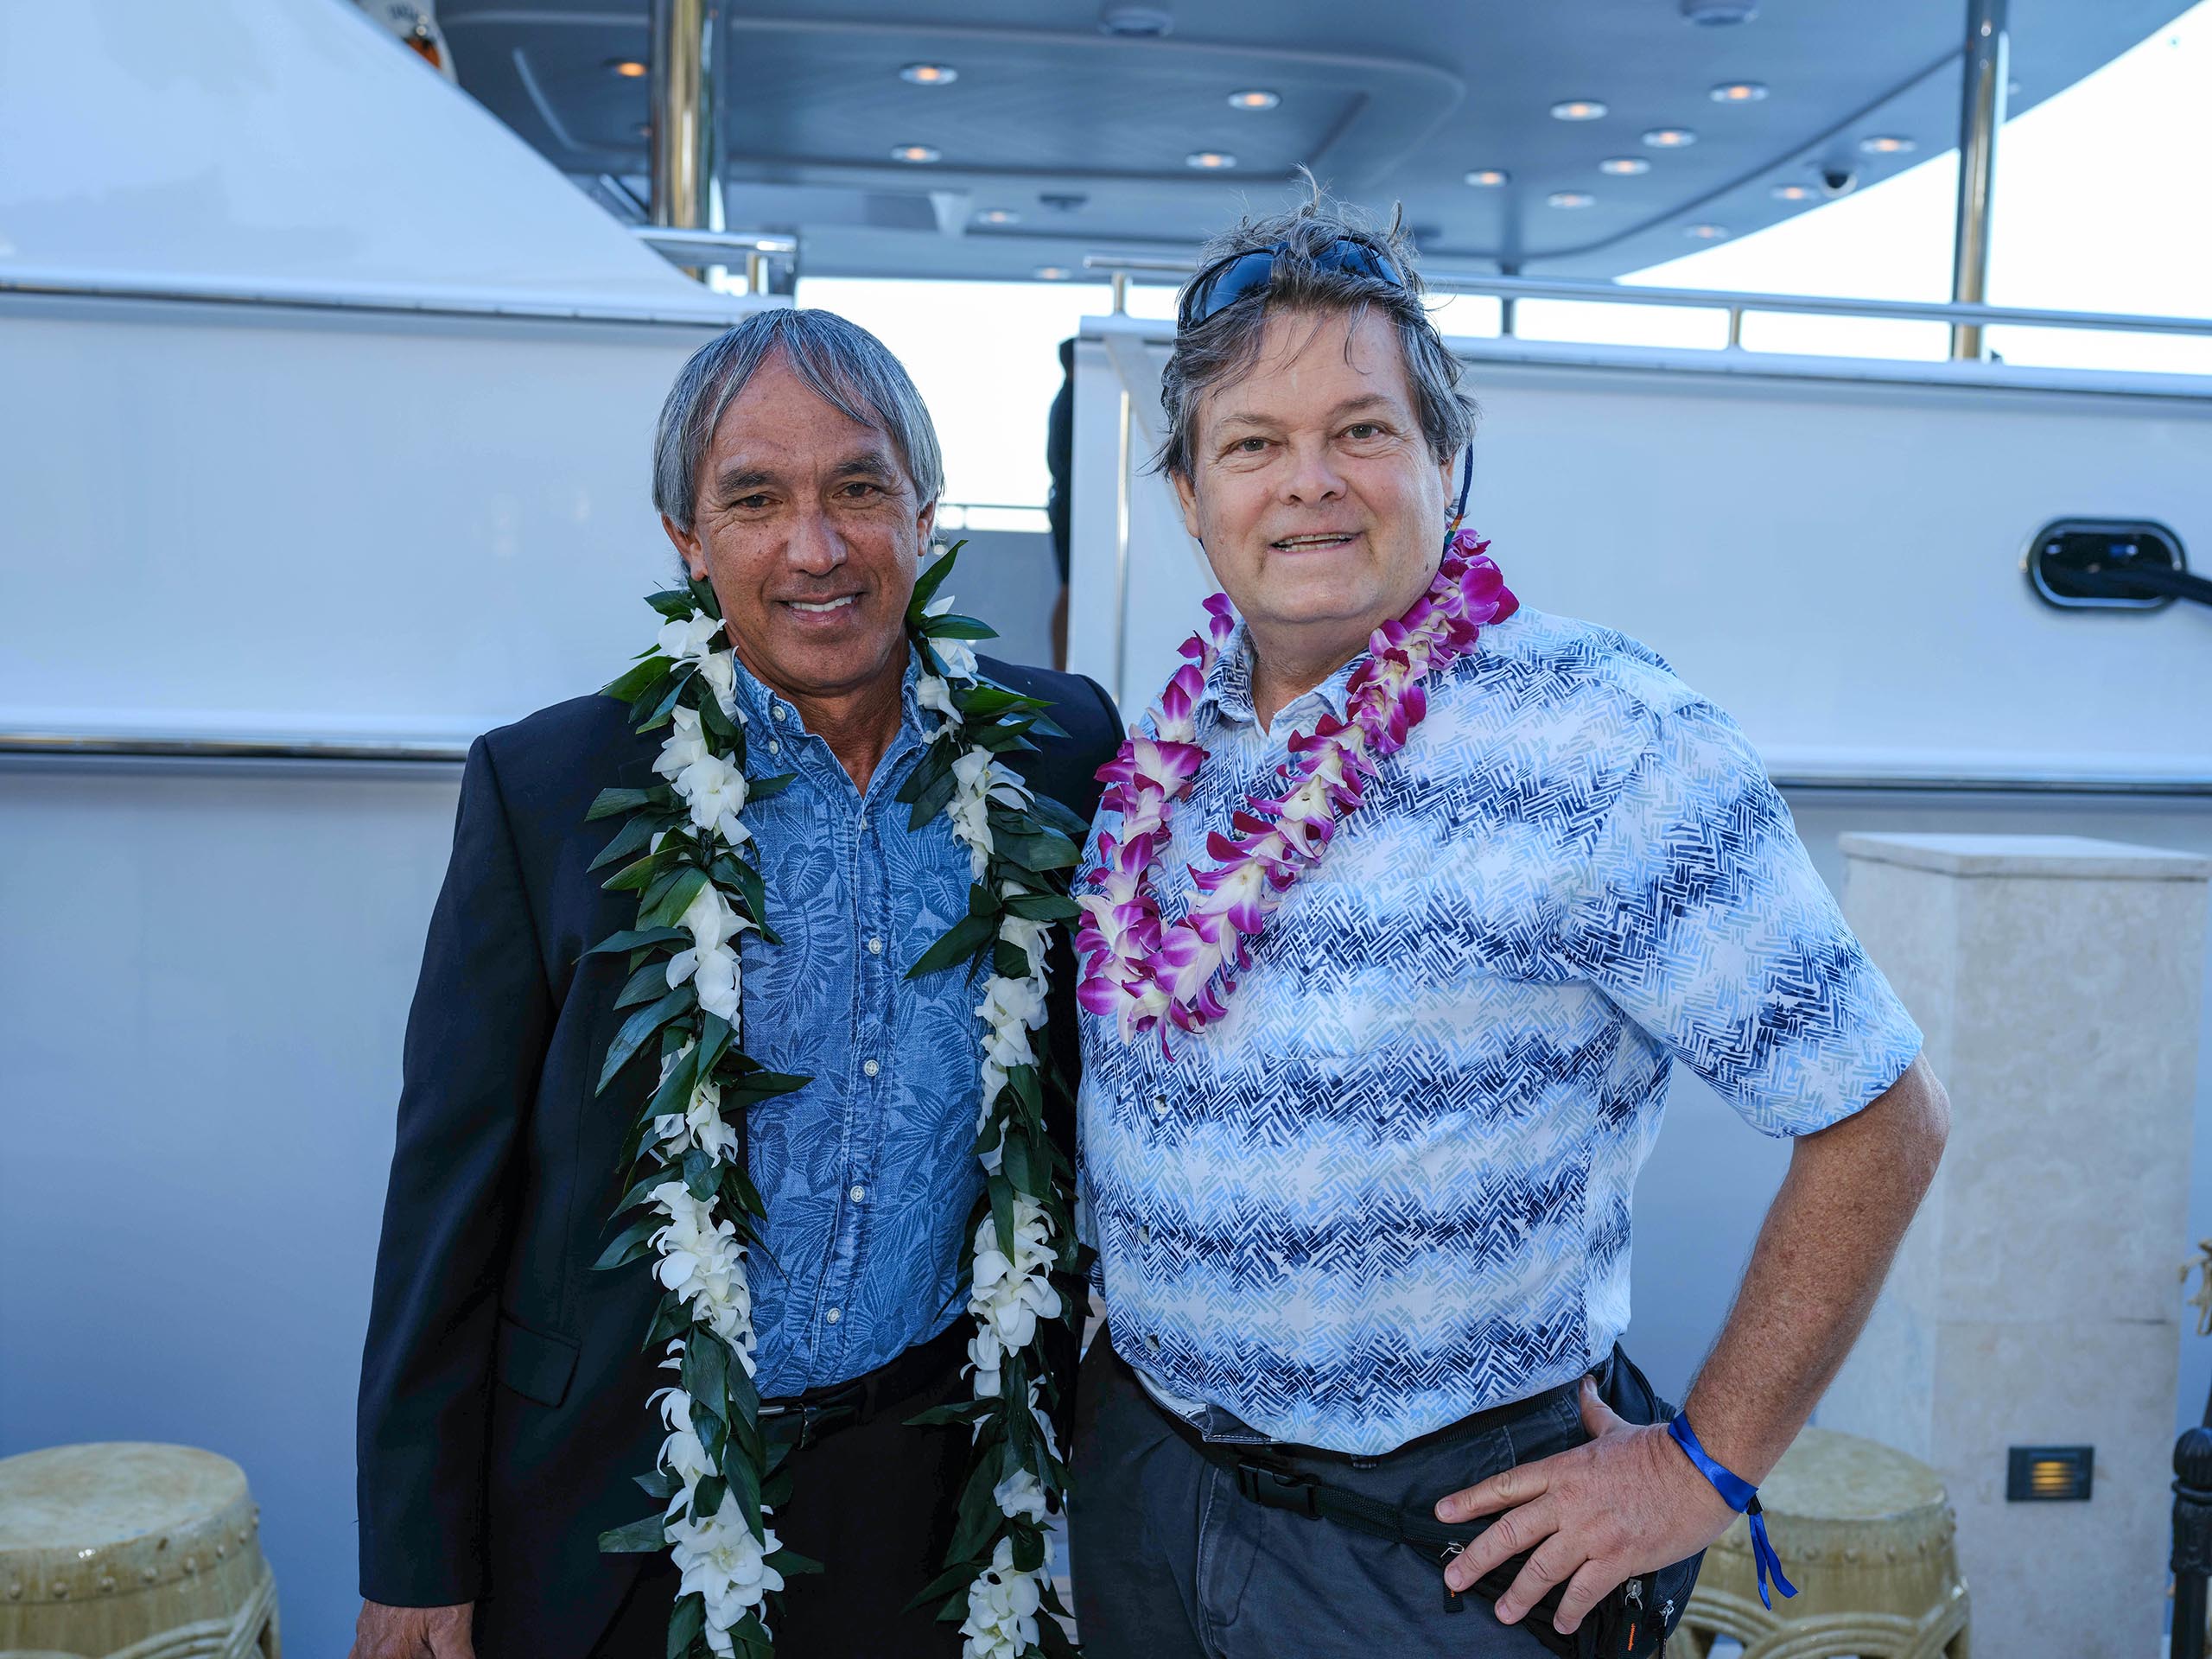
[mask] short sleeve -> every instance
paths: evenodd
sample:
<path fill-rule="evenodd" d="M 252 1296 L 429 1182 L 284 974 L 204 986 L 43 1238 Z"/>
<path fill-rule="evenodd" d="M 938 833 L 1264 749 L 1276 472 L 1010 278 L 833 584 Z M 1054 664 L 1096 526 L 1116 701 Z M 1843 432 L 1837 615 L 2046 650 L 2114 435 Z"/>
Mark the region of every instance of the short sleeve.
<path fill-rule="evenodd" d="M 1707 1081 L 1755 1128 L 1777 1137 L 1812 1133 L 1853 1114 L 1896 1082 L 1922 1048 L 1921 1033 L 1850 931 L 1798 838 L 1788 810 L 1748 741 L 1720 709 L 1696 700 L 1658 715 L 1657 731 L 1615 794 L 1591 847 L 1588 874 L 1562 919 L 1562 954 L 1633 1021 Z"/>

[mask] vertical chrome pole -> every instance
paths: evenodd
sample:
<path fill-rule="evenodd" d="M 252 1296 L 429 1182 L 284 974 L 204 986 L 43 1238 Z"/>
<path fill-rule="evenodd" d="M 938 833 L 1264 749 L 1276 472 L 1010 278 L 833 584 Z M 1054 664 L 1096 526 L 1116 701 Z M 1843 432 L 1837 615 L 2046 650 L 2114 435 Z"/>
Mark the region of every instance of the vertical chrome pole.
<path fill-rule="evenodd" d="M 721 230 L 719 181 L 720 149 L 715 111 L 715 48 L 719 21 L 720 0 L 651 0 L 651 49 L 650 218 L 653 226 L 677 229 Z"/>
<path fill-rule="evenodd" d="M 1998 137 L 2005 118 L 2009 80 L 2008 0 L 1968 0 L 1968 25 L 1961 88 L 1960 154 L 1952 301 L 1956 303 L 1984 304 L 1990 248 L 1990 228 Z M 1984 353 L 1982 327 L 1974 324 L 1953 325 L 1951 355 L 1954 359 L 1980 359 Z"/>
<path fill-rule="evenodd" d="M 1126 315 L 1129 279 L 1128 272 L 1117 270 L 1110 274 L 1111 308 L 1114 315 Z"/>
<path fill-rule="evenodd" d="M 1515 337 L 1516 322 L 1516 297 L 1507 294 L 1499 298 L 1499 334 L 1501 338 Z M 1509 277 L 1516 276 L 1521 273 L 1518 262 L 1502 262 L 1499 265 L 1499 275 Z"/>

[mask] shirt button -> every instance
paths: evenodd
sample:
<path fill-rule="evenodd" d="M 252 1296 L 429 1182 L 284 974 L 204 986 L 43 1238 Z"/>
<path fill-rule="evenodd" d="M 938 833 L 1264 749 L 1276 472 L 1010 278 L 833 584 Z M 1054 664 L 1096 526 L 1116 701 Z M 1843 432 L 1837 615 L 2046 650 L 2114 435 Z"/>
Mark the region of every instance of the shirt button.
<path fill-rule="evenodd" d="M 834 1306 L 826 1311 L 825 1322 L 830 1325 L 835 1325 L 840 1322 L 842 1316 L 841 1309 Z"/>
<path fill-rule="evenodd" d="M 1164 1119 L 1167 1109 L 1167 1103 L 1164 1096 L 1156 1095 L 1153 1097 L 1152 1107 L 1153 1115 L 1155 1120 Z"/>
<path fill-rule="evenodd" d="M 877 1076 L 880 1070 L 880 1063 L 871 1058 L 864 1062 L 862 1069 L 865 1075 L 872 1078 Z"/>
<path fill-rule="evenodd" d="M 866 1196 L 866 1189 L 862 1185 L 855 1184 L 849 1190 L 849 1198 L 851 1202 L 858 1204 L 863 1201 Z"/>
<path fill-rule="evenodd" d="M 1151 1242 L 1151 1236 L 1148 1225 L 1141 1225 L 1138 1230 L 1138 1241 L 1141 1246 L 1148 1247 Z"/>
<path fill-rule="evenodd" d="M 779 753 L 779 745 L 778 741 L 772 740 L 767 743 L 767 747 L 770 753 L 774 754 Z"/>
<path fill-rule="evenodd" d="M 773 707 L 772 712 L 773 719 L 779 722 L 784 721 L 787 717 L 787 709 L 779 704 Z"/>
<path fill-rule="evenodd" d="M 1156 1333 L 1147 1333 L 1145 1341 L 1147 1350 L 1155 1352 L 1159 1351 L 1160 1342 Z"/>
<path fill-rule="evenodd" d="M 879 956 L 882 954 L 884 948 L 881 938 L 871 936 L 867 942 L 867 947 L 870 954 Z"/>

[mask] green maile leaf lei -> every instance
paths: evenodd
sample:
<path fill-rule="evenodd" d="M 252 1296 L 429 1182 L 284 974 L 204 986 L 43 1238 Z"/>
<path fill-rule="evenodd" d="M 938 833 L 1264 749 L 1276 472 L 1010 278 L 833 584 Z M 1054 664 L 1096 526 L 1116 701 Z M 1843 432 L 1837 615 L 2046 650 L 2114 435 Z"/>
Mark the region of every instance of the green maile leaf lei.
<path fill-rule="evenodd" d="M 789 785 L 791 775 L 750 776 L 744 718 L 734 698 L 735 663 L 710 586 L 694 581 L 648 600 L 665 620 L 655 645 L 605 690 L 634 709 L 639 732 L 665 732 L 653 787 L 602 791 L 588 816 L 624 821 L 592 868 L 615 867 L 605 887 L 639 894 L 637 922 L 589 952 L 627 956 L 629 974 L 615 1007 L 630 1010 L 608 1047 L 598 1086 L 602 1093 L 640 1053 L 658 1053 L 658 1077 L 623 1143 L 617 1234 L 597 1265 L 612 1269 L 649 1258 L 664 1293 L 645 1338 L 677 1379 L 652 1399 L 667 1433 L 654 1469 L 637 1479 L 660 1510 L 600 1538 L 603 1551 L 671 1551 L 682 1580 L 669 1631 L 669 1659 L 766 1659 L 785 1575 L 821 1569 L 780 1543 L 770 1520 L 790 1491 L 791 1435 L 759 1409 L 747 1255 L 760 1241 L 766 1205 L 747 1172 L 747 1111 L 810 1080 L 769 1071 L 744 1052 L 738 938 L 777 941 L 741 809 Z M 1050 1422 L 1061 1386 L 1040 1351 L 1047 1325 L 1082 1318 L 1071 1168 L 1046 1128 L 1046 1099 L 1066 1100 L 1066 1082 L 1030 1039 L 1044 1026 L 1049 936 L 1080 915 L 1066 890 L 1085 827 L 1057 803 L 1032 794 L 999 758 L 1059 732 L 1044 702 L 981 679 L 969 643 L 994 632 L 938 598 L 957 545 L 918 579 L 905 624 L 924 666 L 918 697 L 940 723 L 897 798 L 910 806 L 911 831 L 944 812 L 971 862 L 969 912 L 909 969 L 910 978 L 966 964 L 982 981 L 981 1109 L 974 1149 L 986 1176 L 970 1231 L 971 1398 L 914 1420 L 969 1427 L 972 1459 L 944 1571 L 915 1600 L 961 1624 L 969 1659 L 1054 1659 L 1074 1651 L 1056 1618 L 1066 1614 L 1045 1572 L 1046 1516 L 1064 1507 L 1068 1473 Z"/>

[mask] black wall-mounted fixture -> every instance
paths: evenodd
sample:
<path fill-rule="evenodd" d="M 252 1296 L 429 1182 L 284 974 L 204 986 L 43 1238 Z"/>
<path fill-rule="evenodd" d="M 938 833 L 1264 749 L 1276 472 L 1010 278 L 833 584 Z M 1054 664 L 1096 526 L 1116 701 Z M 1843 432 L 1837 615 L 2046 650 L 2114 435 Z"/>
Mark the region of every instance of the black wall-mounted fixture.
<path fill-rule="evenodd" d="M 2168 527 L 2152 521 L 2081 519 L 2058 519 L 2043 529 L 2031 540 L 2023 566 L 2032 588 L 2047 603 L 2063 609 L 2118 610 L 2158 610 L 2183 597 L 2212 605 L 2212 582 L 2189 573 L 2181 538 Z"/>
<path fill-rule="evenodd" d="M 2007 1502 L 2049 1502 L 2088 1501 L 2091 1498 L 2094 1449 L 2087 1446 L 2017 1446 L 2008 1448 Z"/>

